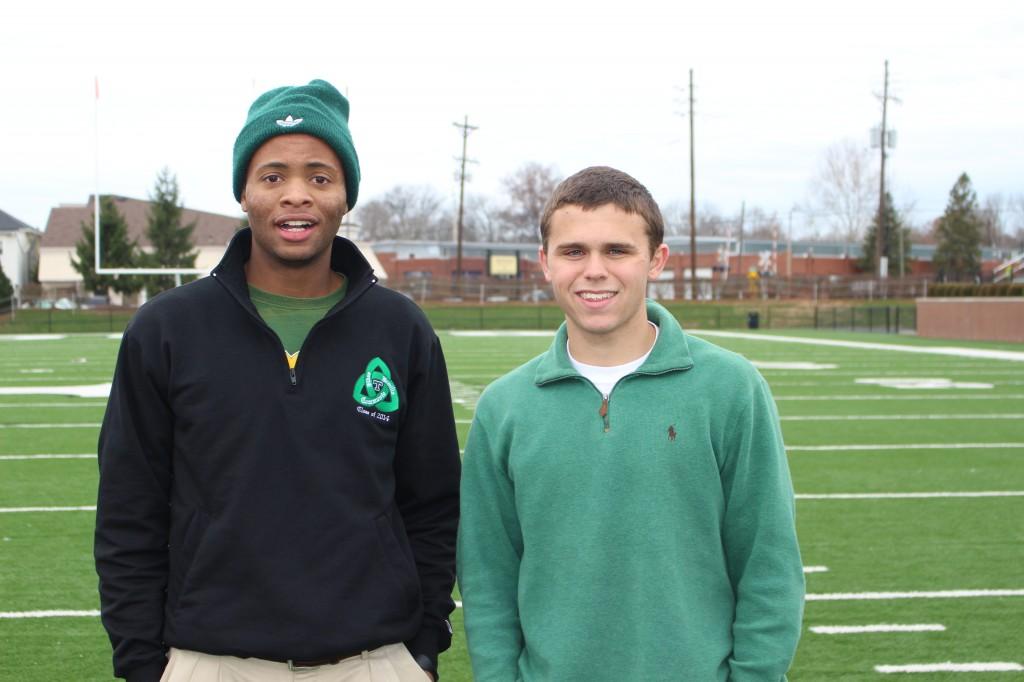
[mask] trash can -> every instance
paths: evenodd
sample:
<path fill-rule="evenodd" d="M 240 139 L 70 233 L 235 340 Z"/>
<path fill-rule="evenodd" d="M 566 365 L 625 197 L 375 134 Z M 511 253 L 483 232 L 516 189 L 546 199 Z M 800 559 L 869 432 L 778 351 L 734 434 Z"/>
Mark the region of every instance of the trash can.
<path fill-rule="evenodd" d="M 756 311 L 749 311 L 747 317 L 747 325 L 748 329 L 759 329 L 759 313 Z"/>

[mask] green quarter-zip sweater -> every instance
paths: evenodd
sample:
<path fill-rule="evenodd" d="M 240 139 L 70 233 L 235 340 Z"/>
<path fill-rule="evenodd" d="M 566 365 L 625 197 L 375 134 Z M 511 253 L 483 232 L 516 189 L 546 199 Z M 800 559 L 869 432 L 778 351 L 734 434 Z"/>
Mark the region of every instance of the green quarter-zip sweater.
<path fill-rule="evenodd" d="M 563 324 L 548 351 L 491 384 L 481 397 L 464 452 L 458 556 L 458 573 L 473 671 L 476 682 L 725 681 L 784 680 L 800 635 L 804 582 L 795 529 L 794 498 L 776 410 L 767 383 L 744 358 L 686 334 L 666 309 L 648 301 L 648 316 L 661 330 L 646 363 L 617 383 L 606 404 L 597 389 L 573 369 L 566 351 L 567 327 Z"/>

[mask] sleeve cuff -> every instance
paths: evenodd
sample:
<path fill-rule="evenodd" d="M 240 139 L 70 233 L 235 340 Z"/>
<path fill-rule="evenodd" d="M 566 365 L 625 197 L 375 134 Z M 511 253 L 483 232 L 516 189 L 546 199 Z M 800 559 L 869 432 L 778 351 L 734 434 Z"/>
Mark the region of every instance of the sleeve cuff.
<path fill-rule="evenodd" d="M 414 638 L 405 642 L 406 647 L 421 668 L 432 673 L 439 679 L 437 671 L 438 667 L 438 656 L 441 651 L 445 650 L 450 646 L 452 629 L 449 620 L 444 620 L 442 627 L 423 627 Z"/>
<path fill-rule="evenodd" d="M 134 668 L 128 671 L 125 676 L 126 682 L 159 682 L 167 663 L 166 659 Z"/>

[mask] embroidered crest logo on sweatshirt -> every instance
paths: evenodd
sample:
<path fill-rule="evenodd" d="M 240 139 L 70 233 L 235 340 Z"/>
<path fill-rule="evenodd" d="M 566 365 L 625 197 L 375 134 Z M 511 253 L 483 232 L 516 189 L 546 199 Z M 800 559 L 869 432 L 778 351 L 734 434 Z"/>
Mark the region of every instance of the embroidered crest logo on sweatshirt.
<path fill-rule="evenodd" d="M 399 409 L 399 397 L 397 389 L 391 377 L 391 370 L 381 358 L 375 356 L 367 365 L 363 373 L 357 378 L 353 391 L 353 398 L 360 407 L 373 408 L 382 413 L 390 413 Z"/>

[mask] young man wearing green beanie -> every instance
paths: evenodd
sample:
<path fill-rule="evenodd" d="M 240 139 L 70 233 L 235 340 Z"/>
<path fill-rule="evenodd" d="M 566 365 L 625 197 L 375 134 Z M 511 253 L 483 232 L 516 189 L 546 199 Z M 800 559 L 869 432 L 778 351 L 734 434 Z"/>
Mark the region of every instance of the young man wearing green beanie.
<path fill-rule="evenodd" d="M 472 667 L 477 682 L 645 681 L 760 682 L 784 680 L 800 634 L 804 582 L 794 523 L 794 499 L 775 406 L 765 381 L 744 358 L 687 334 L 665 308 L 645 299 L 648 282 L 656 280 L 667 262 L 661 213 L 647 190 L 633 178 L 612 168 L 594 167 L 577 173 L 557 186 L 542 215 L 540 262 L 566 319 L 547 352 L 489 385 L 479 400 L 464 455 L 458 569 Z"/>
<path fill-rule="evenodd" d="M 256 99 L 234 146 L 234 192 L 251 224 L 236 234 L 213 275 L 155 297 L 137 312 L 124 334 L 99 443 L 100 476 L 95 541 L 103 621 L 114 647 L 114 673 L 132 682 L 242 680 L 417 681 L 437 678 L 437 655 L 449 646 L 460 462 L 445 364 L 439 342 L 422 312 L 402 296 L 379 286 L 369 265 L 352 243 L 336 236 L 342 217 L 356 204 L 360 169 L 348 126 L 349 102 L 328 82 L 317 80 L 306 85 L 273 89 Z"/>

